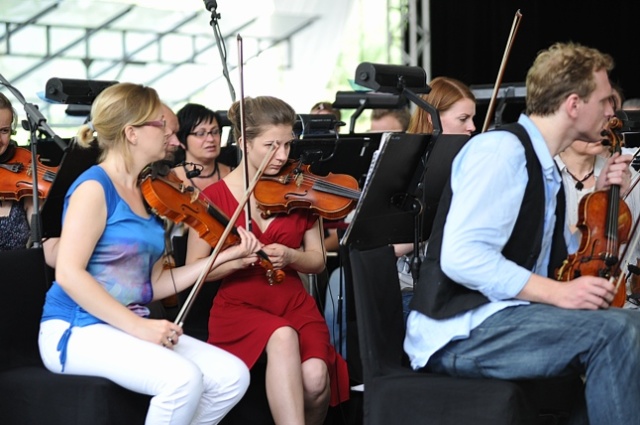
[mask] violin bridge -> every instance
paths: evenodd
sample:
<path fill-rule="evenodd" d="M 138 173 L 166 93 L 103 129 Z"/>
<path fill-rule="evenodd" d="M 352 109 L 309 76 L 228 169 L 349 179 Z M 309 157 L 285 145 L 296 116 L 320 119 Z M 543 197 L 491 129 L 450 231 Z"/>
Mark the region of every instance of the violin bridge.
<path fill-rule="evenodd" d="M 199 199 L 200 190 L 194 187 L 192 191 L 191 192 L 191 202 L 194 203 Z"/>

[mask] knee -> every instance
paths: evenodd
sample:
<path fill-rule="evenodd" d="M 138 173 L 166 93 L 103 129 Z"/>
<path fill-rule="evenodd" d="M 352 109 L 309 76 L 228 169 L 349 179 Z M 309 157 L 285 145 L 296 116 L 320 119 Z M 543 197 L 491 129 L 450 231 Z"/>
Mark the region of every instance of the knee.
<path fill-rule="evenodd" d="M 302 363 L 303 388 L 305 396 L 305 401 L 316 404 L 323 404 L 328 400 L 329 392 L 329 376 L 325 362 L 319 359 L 310 359 Z"/>
<path fill-rule="evenodd" d="M 289 326 L 284 326 L 273 332 L 267 344 L 266 349 L 268 356 L 279 355 L 277 356 L 290 355 L 299 355 L 299 341 L 297 331 Z"/>
<path fill-rule="evenodd" d="M 250 382 L 250 373 L 248 368 L 244 362 L 236 357 L 232 357 L 225 365 L 226 373 L 222 385 L 239 396 L 240 399 L 248 389 Z"/>
<path fill-rule="evenodd" d="M 178 362 L 170 367 L 168 367 L 164 375 L 165 377 L 165 388 L 169 391 L 174 393 L 195 394 L 201 394 L 204 390 L 203 375 L 200 369 L 193 363 L 185 361 L 186 362 Z"/>
<path fill-rule="evenodd" d="M 619 314 L 610 314 L 608 320 L 606 320 L 606 337 L 617 344 L 621 342 L 634 345 L 640 350 L 640 315 L 638 312 L 627 310 L 614 310 L 607 313 L 621 313 Z"/>

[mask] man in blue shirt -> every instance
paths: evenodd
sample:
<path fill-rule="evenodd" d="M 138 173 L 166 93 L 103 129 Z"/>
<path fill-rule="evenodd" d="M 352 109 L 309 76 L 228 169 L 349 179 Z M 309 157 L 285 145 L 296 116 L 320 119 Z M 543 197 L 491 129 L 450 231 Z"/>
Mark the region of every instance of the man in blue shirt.
<path fill-rule="evenodd" d="M 520 117 L 513 131 L 491 131 L 472 138 L 461 151 L 452 164 L 450 185 L 444 193 L 408 319 L 405 347 L 414 368 L 464 377 L 511 379 L 529 379 L 576 374 L 585 374 L 588 417 L 591 424 L 637 424 L 637 414 L 625 406 L 633 406 L 640 398 L 640 316 L 634 311 L 609 308 L 615 292 L 614 284 L 602 277 L 582 276 L 568 282 L 559 282 L 549 277 L 566 256 L 567 248 L 575 250 L 577 243 L 564 224 L 564 198 L 560 175 L 552 158 L 578 139 L 593 142 L 601 140 L 603 131 L 614 114 L 608 73 L 613 67 L 613 58 L 594 49 L 571 43 L 557 43 L 539 54 L 527 75 L 527 114 Z M 613 155 L 608 161 L 597 183 L 599 190 L 614 185 L 628 186 L 630 156 Z"/>

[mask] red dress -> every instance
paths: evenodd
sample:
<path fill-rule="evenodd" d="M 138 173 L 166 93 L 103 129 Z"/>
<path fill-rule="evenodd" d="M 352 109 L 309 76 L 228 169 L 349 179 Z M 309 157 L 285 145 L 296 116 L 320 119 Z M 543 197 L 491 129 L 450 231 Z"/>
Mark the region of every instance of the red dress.
<path fill-rule="evenodd" d="M 336 352 L 331 344 L 327 326 L 313 298 L 306 292 L 296 271 L 288 267 L 284 269 L 286 275 L 282 283 L 269 286 L 263 267 L 256 266 L 235 272 L 224 279 L 211 308 L 208 327 L 209 334 L 208 342 L 232 353 L 241 359 L 251 368 L 262 354 L 272 333 L 280 327 L 289 326 L 297 330 L 300 343 L 301 362 L 311 358 L 321 358 L 327 365 L 331 381 L 331 405 L 335 406 L 349 398 L 349 380 L 346 362 Z M 293 248 L 300 248 L 305 231 L 313 226 L 317 218 L 308 211 L 300 209 L 273 219 L 263 234 L 254 221 L 253 232 L 263 244 L 277 243 Z M 239 205 L 223 180 L 206 187 L 203 194 L 230 217 Z M 245 218 L 242 214 L 236 224 L 244 227 Z"/>

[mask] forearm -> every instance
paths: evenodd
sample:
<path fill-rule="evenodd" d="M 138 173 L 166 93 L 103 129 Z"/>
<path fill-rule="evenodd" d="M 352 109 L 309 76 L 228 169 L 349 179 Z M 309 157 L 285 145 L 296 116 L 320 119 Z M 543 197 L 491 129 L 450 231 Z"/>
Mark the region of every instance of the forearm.
<path fill-rule="evenodd" d="M 536 274 L 531 274 L 530 278 L 521 290 L 515 297 L 522 300 L 547 304 L 555 304 L 554 295 L 558 293 L 562 283 Z"/>
<path fill-rule="evenodd" d="M 193 285 L 200 277 L 209 262 L 209 257 L 203 257 L 183 266 L 170 269 L 163 269 L 159 271 L 157 278 L 153 280 L 154 296 L 154 300 L 161 299 L 182 291 Z M 204 279 L 208 281 L 218 280 L 236 270 L 240 267 L 241 260 L 230 260 L 226 252 L 224 251 L 217 256 L 211 269 Z"/>
<path fill-rule="evenodd" d="M 325 266 L 325 258 L 323 253 L 319 251 L 305 251 L 301 249 L 297 250 L 289 247 L 289 255 L 291 259 L 289 266 L 300 273 L 315 274 L 322 272 Z"/>
<path fill-rule="evenodd" d="M 402 243 L 400 244 L 393 244 L 394 253 L 396 257 L 400 257 L 407 254 L 412 253 L 414 245 L 413 243 Z"/>

